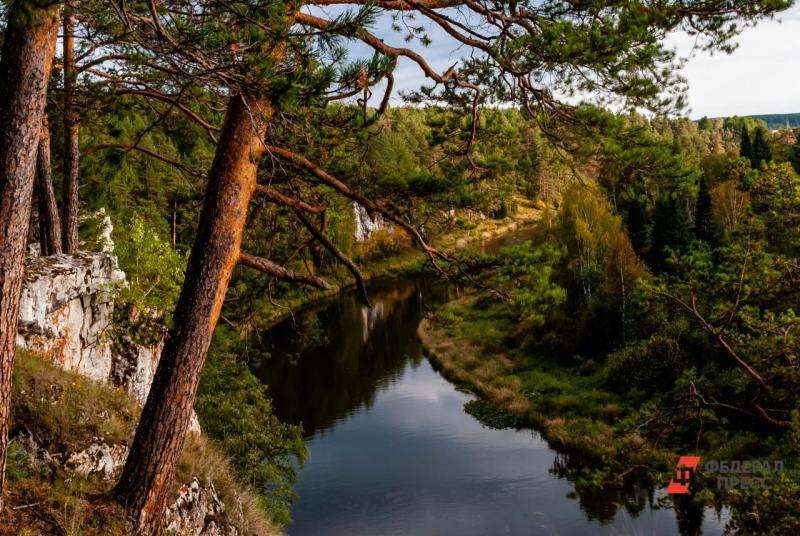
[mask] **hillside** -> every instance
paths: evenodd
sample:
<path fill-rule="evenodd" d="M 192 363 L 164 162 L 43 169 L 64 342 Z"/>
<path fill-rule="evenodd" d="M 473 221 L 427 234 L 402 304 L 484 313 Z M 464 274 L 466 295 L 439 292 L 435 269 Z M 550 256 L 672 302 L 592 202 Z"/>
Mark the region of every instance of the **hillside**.
<path fill-rule="evenodd" d="M 760 120 L 764 122 L 769 129 L 792 128 L 800 128 L 800 113 L 785 113 L 781 114 L 768 114 L 743 116 L 757 121 Z"/>

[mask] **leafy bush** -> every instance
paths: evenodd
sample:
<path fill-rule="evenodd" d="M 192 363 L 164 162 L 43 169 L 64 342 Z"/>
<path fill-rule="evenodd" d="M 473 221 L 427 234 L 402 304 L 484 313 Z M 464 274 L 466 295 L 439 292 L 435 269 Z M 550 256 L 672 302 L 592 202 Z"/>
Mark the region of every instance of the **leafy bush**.
<path fill-rule="evenodd" d="M 652 392 L 674 384 L 679 374 L 682 358 L 678 343 L 674 340 L 658 336 L 654 336 L 648 340 L 629 344 L 618 351 L 608 356 L 605 369 L 607 385 L 618 392 L 627 392 L 634 388 L 642 389 L 646 392 Z"/>
<path fill-rule="evenodd" d="M 120 299 L 124 302 L 133 303 L 138 309 L 153 309 L 163 312 L 172 312 L 181 290 L 187 261 L 187 257 L 172 249 L 171 245 L 160 237 L 154 228 L 138 216 L 134 215 L 123 225 L 116 228 L 116 250 L 121 268 L 126 272 L 130 287 L 121 291 Z"/>
<path fill-rule="evenodd" d="M 273 413 L 271 402 L 267 395 L 267 388 L 254 377 L 245 364 L 239 361 L 234 354 L 224 352 L 211 352 L 203 370 L 200 388 L 195 405 L 204 433 L 219 442 L 231 460 L 240 478 L 262 491 L 266 506 L 276 523 L 283 524 L 290 522 L 289 508 L 294 496 L 292 488 L 296 477 L 294 459 L 302 464 L 305 454 L 305 450 L 300 427 L 281 423 Z"/>

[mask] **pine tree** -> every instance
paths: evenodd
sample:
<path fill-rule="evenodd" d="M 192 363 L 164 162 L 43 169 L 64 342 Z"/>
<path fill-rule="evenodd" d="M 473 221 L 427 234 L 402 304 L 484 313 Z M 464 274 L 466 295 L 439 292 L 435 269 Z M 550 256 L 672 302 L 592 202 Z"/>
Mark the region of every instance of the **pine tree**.
<path fill-rule="evenodd" d="M 12 2 L 4 6 L 4 18 L 5 24 L 0 62 L 0 175 L 0 512 L 3 508 L 4 480 L 7 453 L 12 373 L 20 299 L 23 284 L 25 250 L 34 186 L 35 170 L 47 92 L 47 84 L 50 77 L 57 36 L 58 4 L 42 2 Z"/>
<path fill-rule="evenodd" d="M 533 14 L 520 15 L 514 5 L 428 0 L 420 2 L 352 2 L 362 9 L 329 20 L 299 9 L 299 3 L 235 1 L 209 4 L 204 17 L 196 17 L 193 10 L 177 9 L 161 18 L 151 3 L 128 2 L 114 8 L 124 16 L 125 34 L 136 37 L 130 47 L 149 47 L 141 70 L 156 70 L 155 85 L 167 73 L 181 80 L 169 80 L 157 96 L 172 106 L 176 86 L 200 83 L 230 97 L 225 118 L 209 173 L 206 197 L 171 329 L 121 477 L 113 495 L 125 506 L 138 536 L 159 535 L 178 460 L 187 432 L 201 372 L 234 267 L 238 264 L 263 271 L 280 279 L 327 288 L 318 277 L 299 275 L 269 260 L 240 251 L 249 205 L 254 194 L 282 206 L 314 213 L 325 209 L 257 182 L 262 156 L 266 163 L 278 160 L 372 212 L 379 213 L 410 234 L 432 261 L 448 258 L 427 244 L 421 233 L 390 205 L 372 199 L 288 147 L 263 143 L 267 135 L 282 129 L 289 110 L 315 115 L 313 107 L 336 86 L 336 98 L 359 93 L 388 78 L 387 90 L 377 113 L 383 113 L 390 102 L 393 74 L 399 59 L 410 58 L 436 85 L 422 90 L 420 100 L 435 96 L 444 103 L 462 107 L 468 94 L 473 93 L 470 121 L 462 127 L 465 153 L 470 153 L 477 133 L 481 86 L 497 92 L 509 75 L 516 89 L 501 99 L 519 99 L 527 105 L 539 99 L 540 88 L 530 91 L 530 82 L 556 70 L 588 72 L 590 79 L 603 79 L 605 90 L 628 102 L 658 111 L 683 103 L 680 80 L 672 71 L 660 68 L 667 52 L 659 37 L 688 23 L 705 25 L 709 47 L 724 47 L 746 22 L 754 21 L 790 4 L 781 0 L 765 3 L 745 0 L 732 11 L 729 2 L 721 0 L 667 4 L 657 10 L 641 7 L 647 3 L 618 3 L 578 2 L 566 4 L 547 2 Z M 450 37 L 487 55 L 479 54 L 439 74 L 420 53 L 394 46 L 368 31 L 367 26 L 384 11 L 413 12 L 448 30 Z M 374 59 L 341 70 L 315 68 L 325 61 L 316 52 L 338 37 L 362 42 L 376 52 Z M 506 46 L 496 46 L 494 37 L 484 38 L 436 10 L 458 5 L 488 22 L 501 21 Z M 584 90 L 584 83 L 567 76 L 566 89 Z M 603 53 L 598 56 L 595 36 L 603 34 Z M 340 4 L 337 0 L 318 0 L 317 6 Z M 298 23 L 307 29 L 303 32 L 287 31 Z M 354 120 L 367 118 L 367 105 Z M 314 43 L 309 36 L 319 36 L 323 43 Z M 184 113 L 196 115 L 191 108 L 181 108 Z M 303 129 L 304 114 L 296 124 Z"/>

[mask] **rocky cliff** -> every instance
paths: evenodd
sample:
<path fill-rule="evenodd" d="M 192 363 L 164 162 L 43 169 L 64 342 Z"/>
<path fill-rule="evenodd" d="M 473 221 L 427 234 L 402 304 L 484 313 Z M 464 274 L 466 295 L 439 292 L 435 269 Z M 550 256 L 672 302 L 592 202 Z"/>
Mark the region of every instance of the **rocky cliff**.
<path fill-rule="evenodd" d="M 21 299 L 17 345 L 47 356 L 60 367 L 100 381 L 110 381 L 115 359 L 109 334 L 114 310 L 113 291 L 125 282 L 125 275 L 118 269 L 115 257 L 102 253 L 79 252 L 75 254 L 29 258 L 26 267 L 26 278 Z"/>
<path fill-rule="evenodd" d="M 132 394 L 142 403 L 146 400 L 163 346 L 165 330 L 155 336 L 150 334 L 148 344 L 139 344 L 129 335 L 113 329 L 115 292 L 127 284 L 125 275 L 120 269 L 113 253 L 114 245 L 111 239 L 112 223 L 102 210 L 98 215 L 101 219 L 100 252 L 79 252 L 68 255 L 63 254 L 46 257 L 31 255 L 26 261 L 26 277 L 21 297 L 19 322 L 16 340 L 17 346 L 45 356 L 56 366 L 101 382 L 124 388 Z M 199 424 L 195 416 L 191 430 L 199 432 Z"/>

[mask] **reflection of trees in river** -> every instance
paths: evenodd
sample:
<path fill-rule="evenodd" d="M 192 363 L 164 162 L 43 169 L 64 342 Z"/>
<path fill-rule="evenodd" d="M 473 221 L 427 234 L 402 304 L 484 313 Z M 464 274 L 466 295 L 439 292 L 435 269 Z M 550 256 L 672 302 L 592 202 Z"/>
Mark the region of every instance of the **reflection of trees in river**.
<path fill-rule="evenodd" d="M 594 488 L 587 486 L 581 488 L 578 497 L 581 510 L 585 512 L 588 518 L 605 523 L 613 521 L 619 507 L 624 507 L 626 513 L 632 517 L 637 517 L 648 506 L 653 505 L 653 492 L 651 488 L 642 487 L 635 482 L 627 482 L 623 487 L 610 486 L 599 488 Z M 555 457 L 550 472 L 561 478 L 565 478 L 574 483 L 580 478 L 582 470 L 588 466 L 586 459 L 578 455 L 562 452 L 558 452 Z"/>
<path fill-rule="evenodd" d="M 423 357 L 415 332 L 423 309 L 423 288 L 426 301 L 444 294 L 441 286 L 414 280 L 393 281 L 389 287 L 371 289 L 372 309 L 367 309 L 351 294 L 343 296 L 338 302 L 326 307 L 304 311 L 296 317 L 302 333 L 304 324 L 318 324 L 327 342 L 324 346 L 304 348 L 298 336 L 298 330 L 289 320 L 272 329 L 266 336 L 261 358 L 254 360 L 253 372 L 268 385 L 278 417 L 287 422 L 302 423 L 307 436 L 326 429 L 362 406 L 371 406 L 378 391 L 401 373 L 409 357 L 417 362 Z M 438 287 L 438 292 L 432 292 L 432 286 Z"/>
<path fill-rule="evenodd" d="M 613 522 L 619 509 L 623 508 L 627 517 L 636 518 L 647 508 L 670 507 L 669 501 L 655 501 L 653 486 L 644 486 L 640 480 L 633 478 L 626 478 L 622 487 L 611 485 L 600 488 L 583 487 L 575 492 L 581 509 L 590 520 L 596 520 L 604 524 Z M 694 536 L 700 533 L 704 515 L 704 507 L 696 505 L 691 499 L 678 498 L 674 504 L 680 535 Z M 565 478 L 574 484 L 580 476 L 584 468 L 591 465 L 582 456 L 565 452 L 557 452 L 554 459 L 550 472 L 560 478 Z"/>

